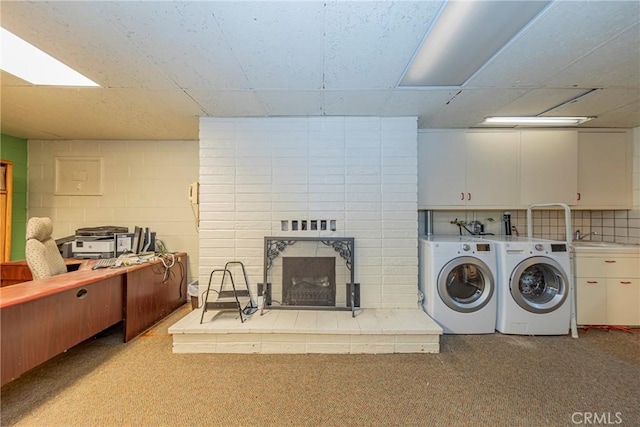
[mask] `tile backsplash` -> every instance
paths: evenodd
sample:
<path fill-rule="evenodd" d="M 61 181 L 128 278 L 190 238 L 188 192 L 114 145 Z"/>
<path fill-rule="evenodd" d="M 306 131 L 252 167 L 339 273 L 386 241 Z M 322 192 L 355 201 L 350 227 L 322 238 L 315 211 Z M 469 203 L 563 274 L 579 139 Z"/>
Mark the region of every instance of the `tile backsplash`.
<path fill-rule="evenodd" d="M 640 244 L 640 208 L 631 210 L 607 210 L 587 211 L 577 210 L 571 212 L 571 232 L 574 237 L 577 230 L 587 240 L 636 244 Z M 432 211 L 433 234 L 460 234 L 460 229 L 455 221 L 468 224 L 472 221 L 478 221 L 484 225 L 485 232 L 500 235 L 506 234 L 502 211 Z M 537 238 L 557 240 L 565 240 L 566 234 L 564 210 L 534 210 L 532 214 L 533 224 L 533 237 Z M 512 235 L 527 236 L 527 210 L 515 210 L 510 212 L 511 216 Z M 423 236 L 426 232 L 424 211 L 419 215 L 420 227 L 419 233 Z M 466 230 L 462 229 L 462 234 L 469 234 Z"/>

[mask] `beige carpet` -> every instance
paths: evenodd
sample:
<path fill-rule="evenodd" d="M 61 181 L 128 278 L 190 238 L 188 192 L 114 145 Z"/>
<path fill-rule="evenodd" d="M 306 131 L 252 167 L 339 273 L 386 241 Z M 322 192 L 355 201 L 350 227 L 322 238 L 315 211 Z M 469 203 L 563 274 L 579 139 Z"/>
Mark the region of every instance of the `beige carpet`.
<path fill-rule="evenodd" d="M 173 354 L 167 328 L 188 312 L 191 306 L 185 305 L 147 333 L 126 344 L 121 342 L 121 329 L 117 327 L 72 349 L 4 386 L 1 391 L 1 425 L 6 426 L 346 426 L 559 426 L 586 425 L 585 420 L 607 421 L 624 426 L 640 426 L 640 342 L 638 333 L 596 330 L 581 331 L 580 338 L 507 336 L 498 334 L 478 336 L 443 336 L 441 354 L 391 355 L 257 355 Z"/>

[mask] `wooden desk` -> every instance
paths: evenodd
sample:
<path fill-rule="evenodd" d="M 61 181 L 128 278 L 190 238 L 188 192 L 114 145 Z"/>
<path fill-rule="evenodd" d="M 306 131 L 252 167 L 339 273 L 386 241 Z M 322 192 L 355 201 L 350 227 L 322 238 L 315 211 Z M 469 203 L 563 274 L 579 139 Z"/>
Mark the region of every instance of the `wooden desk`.
<path fill-rule="evenodd" d="M 30 369 L 119 322 L 124 321 L 124 342 L 130 340 L 186 302 L 186 276 L 187 254 L 181 253 L 175 255 L 175 262 L 165 279 L 165 268 L 160 261 L 115 269 L 81 270 L 47 278 L 0 288 L 0 317 L 1 385 L 8 383 Z"/>
<path fill-rule="evenodd" d="M 32 274 L 25 260 L 19 261 L 11 261 L 0 263 L 0 287 L 10 286 L 15 284 L 33 280 Z M 86 260 L 82 260 L 69 258 L 64 260 L 68 271 L 76 271 Z"/>

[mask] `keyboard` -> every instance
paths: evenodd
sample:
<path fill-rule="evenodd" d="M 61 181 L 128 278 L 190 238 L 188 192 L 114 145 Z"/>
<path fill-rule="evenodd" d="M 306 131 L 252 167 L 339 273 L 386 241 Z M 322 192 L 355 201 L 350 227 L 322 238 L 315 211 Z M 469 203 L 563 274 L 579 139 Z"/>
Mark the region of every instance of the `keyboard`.
<path fill-rule="evenodd" d="M 101 258 L 103 259 L 98 259 L 95 263 L 92 268 L 94 270 L 104 268 L 109 268 L 114 266 L 117 258 Z"/>

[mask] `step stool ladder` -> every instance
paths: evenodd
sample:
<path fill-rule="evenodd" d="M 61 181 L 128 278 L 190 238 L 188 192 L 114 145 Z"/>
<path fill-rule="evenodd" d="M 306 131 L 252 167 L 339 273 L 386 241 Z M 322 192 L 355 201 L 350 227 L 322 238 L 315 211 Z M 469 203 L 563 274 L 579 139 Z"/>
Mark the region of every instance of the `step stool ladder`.
<path fill-rule="evenodd" d="M 238 261 L 232 261 L 226 263 L 223 269 L 214 269 L 210 274 L 207 290 L 204 299 L 200 324 L 202 324 L 205 312 L 209 310 L 224 311 L 238 311 L 242 324 L 244 321 L 244 315 L 252 315 L 257 309 L 257 305 L 254 301 L 248 282 L 246 271 L 244 265 Z M 244 289 L 237 288 L 229 267 L 233 265 L 238 265 L 241 267 L 244 279 Z M 220 282 L 220 286 L 218 290 L 211 289 L 212 285 L 212 279 L 216 273 L 222 273 L 222 278 Z M 208 301 L 210 292 L 216 293 L 219 297 L 214 301 Z M 229 275 L 231 289 L 225 288 L 225 278 Z M 246 302 L 246 305 L 243 309 L 242 304 Z"/>

